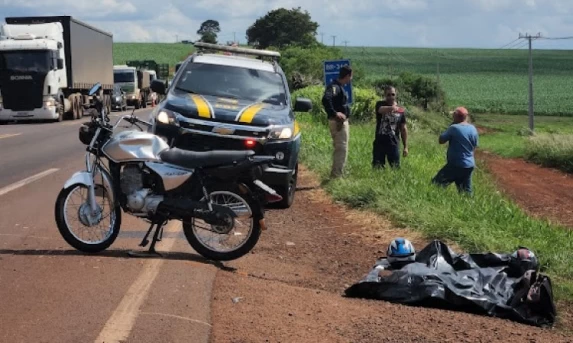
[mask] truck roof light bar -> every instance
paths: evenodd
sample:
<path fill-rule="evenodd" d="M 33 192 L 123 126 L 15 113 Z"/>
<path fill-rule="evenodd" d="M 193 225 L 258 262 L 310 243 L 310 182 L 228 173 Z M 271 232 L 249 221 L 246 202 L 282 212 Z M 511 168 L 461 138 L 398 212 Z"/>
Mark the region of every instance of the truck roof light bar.
<path fill-rule="evenodd" d="M 275 51 L 254 49 L 228 46 L 224 45 L 214 44 L 202 42 L 196 42 L 192 44 L 199 50 L 208 50 L 223 51 L 232 52 L 240 54 L 252 55 L 262 57 L 269 57 L 273 59 L 277 59 L 281 57 L 280 53 Z"/>

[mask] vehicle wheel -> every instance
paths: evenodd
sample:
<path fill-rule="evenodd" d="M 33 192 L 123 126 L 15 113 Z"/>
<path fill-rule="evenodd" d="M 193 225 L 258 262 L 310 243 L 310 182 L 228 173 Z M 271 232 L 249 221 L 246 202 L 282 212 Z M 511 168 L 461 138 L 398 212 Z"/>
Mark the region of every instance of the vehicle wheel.
<path fill-rule="evenodd" d="M 54 121 L 58 122 L 62 122 L 64 118 L 65 113 L 64 112 L 64 107 L 62 103 L 58 103 L 56 107 L 56 113 L 58 114 L 58 118 Z"/>
<path fill-rule="evenodd" d="M 294 201 L 296 191 L 298 175 L 298 163 L 296 164 L 294 174 L 291 176 L 287 185 L 277 187 L 277 192 L 283 199 L 279 202 L 275 203 L 278 208 L 286 209 L 291 207 Z"/>
<path fill-rule="evenodd" d="M 82 184 L 77 184 L 65 189 L 61 190 L 57 198 L 55 208 L 55 217 L 58 229 L 60 233 L 66 242 L 77 250 L 88 253 L 94 253 L 102 251 L 108 248 L 114 242 L 118 235 L 121 224 L 121 208 L 118 206 L 111 206 L 110 199 L 104 187 L 100 185 L 96 185 L 96 201 L 100 211 L 95 217 L 90 218 L 88 198 L 88 188 Z M 72 217 L 78 226 L 82 226 L 81 233 L 88 233 L 92 237 L 96 234 L 102 232 L 96 228 L 100 223 L 109 221 L 108 230 L 102 238 L 94 242 L 91 242 L 81 238 L 73 232 L 73 227 L 69 224 Z M 66 207 L 69 203 L 71 198 L 75 193 L 79 193 L 83 200 L 75 202 L 76 208 L 70 212 L 66 211 Z M 99 203 L 106 200 L 108 204 L 103 206 Z M 100 213 L 106 209 L 111 213 Z M 112 211 L 108 209 L 115 208 Z"/>
<path fill-rule="evenodd" d="M 75 120 L 80 119 L 79 108 L 79 97 L 74 95 L 72 99 L 73 99 L 72 104 L 72 119 Z"/>
<path fill-rule="evenodd" d="M 232 207 L 237 216 L 228 227 L 218 227 L 210 225 L 199 219 L 193 218 L 183 221 L 183 229 L 186 239 L 194 250 L 207 259 L 219 261 L 227 261 L 237 259 L 248 253 L 254 248 L 258 241 L 261 234 L 260 217 L 255 210 L 259 205 L 249 198 L 241 196 L 237 186 L 230 188 L 221 187 L 209 194 L 214 204 Z M 201 238 L 202 233 L 210 234 L 220 245 L 222 241 L 225 243 L 233 238 L 241 237 L 241 241 L 237 246 L 230 249 L 218 249 L 208 245 L 209 240 Z M 236 232 L 239 224 L 246 224 L 247 233 Z"/>

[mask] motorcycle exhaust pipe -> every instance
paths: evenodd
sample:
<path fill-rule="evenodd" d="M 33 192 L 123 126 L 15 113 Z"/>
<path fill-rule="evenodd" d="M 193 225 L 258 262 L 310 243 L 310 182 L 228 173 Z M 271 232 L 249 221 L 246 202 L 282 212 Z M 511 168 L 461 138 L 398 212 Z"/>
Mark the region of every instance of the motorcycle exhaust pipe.
<path fill-rule="evenodd" d="M 261 181 L 257 179 L 253 183 L 260 188 L 266 192 L 265 195 L 265 199 L 268 203 L 272 203 L 281 201 L 283 198 L 273 189 Z"/>
<path fill-rule="evenodd" d="M 166 199 L 159 204 L 158 210 L 164 213 L 168 213 L 171 215 L 175 215 L 178 219 L 182 220 L 186 218 L 193 217 L 203 220 L 209 224 L 214 225 L 224 225 L 223 220 L 229 216 L 232 218 L 236 218 L 237 214 L 230 208 L 226 206 L 215 204 L 211 204 L 213 211 L 209 210 L 207 205 L 208 204 L 186 199 Z"/>

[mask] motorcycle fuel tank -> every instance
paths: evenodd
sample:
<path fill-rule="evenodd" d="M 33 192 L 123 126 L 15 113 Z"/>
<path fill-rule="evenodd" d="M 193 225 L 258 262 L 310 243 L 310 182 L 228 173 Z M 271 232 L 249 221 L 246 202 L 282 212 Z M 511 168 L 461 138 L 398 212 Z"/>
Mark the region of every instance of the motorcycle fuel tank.
<path fill-rule="evenodd" d="M 160 161 L 159 154 L 162 151 L 169 148 L 168 144 L 158 136 L 151 133 L 138 131 L 124 131 L 114 135 L 102 148 L 102 152 L 112 161 L 118 163 L 123 162 L 146 161 Z"/>

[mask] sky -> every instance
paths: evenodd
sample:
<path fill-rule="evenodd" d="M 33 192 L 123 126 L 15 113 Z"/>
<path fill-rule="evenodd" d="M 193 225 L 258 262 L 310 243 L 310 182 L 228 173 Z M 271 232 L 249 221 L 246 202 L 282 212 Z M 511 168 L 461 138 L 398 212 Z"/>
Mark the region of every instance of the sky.
<path fill-rule="evenodd" d="M 4 16 L 68 15 L 113 33 L 115 42 L 174 42 L 178 40 L 194 40 L 198 38 L 196 32 L 204 20 L 213 19 L 220 22 L 219 42 L 226 42 L 234 39 L 246 44 L 246 29 L 258 19 L 272 9 L 300 7 L 309 12 L 313 20 L 319 24 L 317 39 L 328 44 L 359 46 L 452 47 L 487 48 L 500 48 L 517 39 L 520 33 L 538 34 L 551 38 L 573 36 L 573 0 L 305 0 L 161 0 L 25 0 L 0 0 L 0 13 Z M 535 49 L 573 49 L 573 39 L 556 40 L 542 39 L 533 43 Z M 518 47 L 527 43 L 518 41 L 507 47 Z"/>

